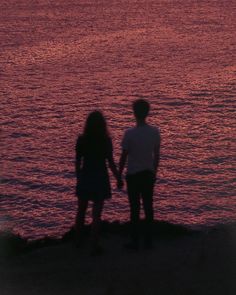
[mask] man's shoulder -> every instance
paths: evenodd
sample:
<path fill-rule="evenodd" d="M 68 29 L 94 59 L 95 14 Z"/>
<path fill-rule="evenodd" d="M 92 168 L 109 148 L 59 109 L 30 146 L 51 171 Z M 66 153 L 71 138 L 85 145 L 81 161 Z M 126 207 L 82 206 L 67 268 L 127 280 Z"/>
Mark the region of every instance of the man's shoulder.
<path fill-rule="evenodd" d="M 153 132 L 158 133 L 159 135 L 160 131 L 159 127 L 151 125 L 149 125 L 149 126 Z"/>
<path fill-rule="evenodd" d="M 137 127 L 131 127 L 127 129 L 126 129 L 124 133 L 125 136 L 129 136 L 131 134 L 135 132 L 135 128 Z"/>
<path fill-rule="evenodd" d="M 148 134 L 157 141 L 160 141 L 161 135 L 160 136 L 160 131 L 159 127 L 151 125 L 148 125 Z"/>
<path fill-rule="evenodd" d="M 145 129 L 141 129 L 138 127 L 137 126 L 131 127 L 125 130 L 125 134 L 124 132 L 125 135 L 134 134 L 141 131 L 148 130 L 154 133 L 158 133 L 159 135 L 160 131 L 159 127 L 152 125 L 147 124 L 145 127 Z"/>
<path fill-rule="evenodd" d="M 152 133 L 153 134 L 154 133 L 158 133 L 159 134 L 160 133 L 159 129 L 160 128 L 154 125 L 146 124 L 145 127 L 146 128 L 142 130 L 145 132 Z"/>

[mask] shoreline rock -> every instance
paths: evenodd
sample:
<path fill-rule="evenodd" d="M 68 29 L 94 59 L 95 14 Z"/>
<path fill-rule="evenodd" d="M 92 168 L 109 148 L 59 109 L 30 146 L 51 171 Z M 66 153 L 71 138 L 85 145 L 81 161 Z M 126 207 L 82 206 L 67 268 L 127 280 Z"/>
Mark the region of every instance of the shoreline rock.
<path fill-rule="evenodd" d="M 8 247 L 12 246 L 16 250 L 0 263 L 0 276 L 1 294 L 38 295 L 62 295 L 66 294 L 99 295 L 151 295 L 155 294 L 186 295 L 193 294 L 197 295 L 218 294 L 235 295 L 235 274 L 236 264 L 234 259 L 236 246 L 236 224 L 221 225 L 211 228 L 207 228 L 200 231 L 193 231 L 181 226 L 159 222 L 155 222 L 154 231 L 154 247 L 151 251 L 141 248 L 138 252 L 132 253 L 124 250 L 123 244 L 128 237 L 128 224 L 110 223 L 104 222 L 102 228 L 102 244 L 106 252 L 101 256 L 96 257 L 90 256 L 90 248 L 87 240 L 82 248 L 76 248 L 73 242 L 73 230 L 68 231 L 61 239 L 44 239 L 32 242 L 28 242 L 18 237 L 5 237 L 5 241 L 8 240 Z M 86 226 L 87 234 L 89 233 L 89 226 Z"/>
<path fill-rule="evenodd" d="M 5 258 L 21 254 L 27 253 L 40 248 L 58 245 L 73 241 L 75 235 L 74 228 L 72 228 L 67 232 L 60 238 L 56 238 L 46 237 L 41 239 L 30 241 L 19 236 L 8 233 L 2 233 L 0 236 L 0 258 L 6 257 Z M 213 227 L 200 230 L 196 230 L 190 229 L 185 226 L 177 224 L 172 224 L 167 222 L 161 221 L 154 221 L 153 228 L 153 232 L 154 238 L 163 239 L 175 239 L 179 237 L 196 234 L 208 235 L 209 231 L 227 231 L 232 231 L 236 229 L 236 223 L 228 224 L 224 224 Z M 110 222 L 106 221 L 102 221 L 101 228 L 101 236 L 116 235 L 123 237 L 129 236 L 129 222 L 121 223 L 118 221 Z M 90 229 L 90 225 L 85 225 L 85 236 L 89 236 Z M 141 224 L 141 231 L 142 229 L 142 222 Z"/>

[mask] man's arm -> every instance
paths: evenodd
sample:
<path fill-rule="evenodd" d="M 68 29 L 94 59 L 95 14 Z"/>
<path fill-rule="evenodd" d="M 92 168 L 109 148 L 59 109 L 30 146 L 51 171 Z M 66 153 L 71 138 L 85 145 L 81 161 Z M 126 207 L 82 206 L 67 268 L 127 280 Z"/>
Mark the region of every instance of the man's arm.
<path fill-rule="evenodd" d="M 158 170 L 160 159 L 160 142 L 161 144 L 160 134 L 159 136 L 158 143 L 156 145 L 154 149 L 154 166 L 155 176 Z"/>

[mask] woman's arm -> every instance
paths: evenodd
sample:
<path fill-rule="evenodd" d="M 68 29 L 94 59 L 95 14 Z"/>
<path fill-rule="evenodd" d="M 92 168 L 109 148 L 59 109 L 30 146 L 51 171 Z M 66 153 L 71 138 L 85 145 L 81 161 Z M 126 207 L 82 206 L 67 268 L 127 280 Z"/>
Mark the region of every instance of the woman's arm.
<path fill-rule="evenodd" d="M 116 166 L 114 160 L 113 156 L 110 156 L 108 159 L 109 168 L 110 168 L 115 178 L 118 180 L 119 176 L 119 174 Z"/>
<path fill-rule="evenodd" d="M 155 176 L 156 174 L 159 166 L 160 158 L 160 152 L 161 138 L 159 134 L 157 142 L 154 149 L 154 156 L 153 163 L 155 172 Z"/>
<path fill-rule="evenodd" d="M 109 167 L 117 181 L 117 187 L 120 188 L 121 188 L 123 184 L 122 185 L 122 180 L 117 169 L 116 165 L 114 161 L 113 152 L 112 142 L 109 138 L 108 147 L 107 159 L 108 161 Z"/>
<path fill-rule="evenodd" d="M 76 177 L 78 178 L 81 168 L 81 156 L 79 155 L 78 154 L 76 150 L 76 154 L 75 167 Z"/>
<path fill-rule="evenodd" d="M 116 166 L 114 160 L 113 156 L 109 156 L 111 157 L 108 157 L 108 161 L 109 167 L 111 170 L 113 174 L 117 181 L 117 186 L 118 188 L 122 188 L 123 184 L 122 180 L 120 176 Z"/>
<path fill-rule="evenodd" d="M 81 151 L 81 147 L 80 138 L 78 138 L 76 145 L 75 151 L 76 155 L 75 160 L 75 168 L 76 176 L 78 179 L 81 169 L 82 155 Z"/>
<path fill-rule="evenodd" d="M 119 163 L 119 174 L 121 178 L 122 176 L 122 175 L 127 159 L 128 153 L 127 151 L 123 149 L 122 152 Z"/>

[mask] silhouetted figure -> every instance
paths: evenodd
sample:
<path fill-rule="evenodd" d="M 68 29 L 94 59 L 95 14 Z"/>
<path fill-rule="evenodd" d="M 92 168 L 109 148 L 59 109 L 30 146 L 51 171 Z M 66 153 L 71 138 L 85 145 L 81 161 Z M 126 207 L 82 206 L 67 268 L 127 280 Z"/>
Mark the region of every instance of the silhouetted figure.
<path fill-rule="evenodd" d="M 139 247 L 140 225 L 140 199 L 142 199 L 145 216 L 144 239 L 145 247 L 150 248 L 152 247 L 152 235 L 153 213 L 153 190 L 160 157 L 160 134 L 159 129 L 146 123 L 146 118 L 148 115 L 150 106 L 146 100 L 140 99 L 133 102 L 133 110 L 136 121 L 136 126 L 127 130 L 124 135 L 122 143 L 122 154 L 120 159 L 119 170 L 121 176 L 128 158 L 127 176 L 126 174 L 127 187 L 130 209 L 131 233 L 131 242 L 127 244 L 127 248 L 137 250 Z"/>
<path fill-rule="evenodd" d="M 107 161 L 110 168 L 117 180 L 118 185 L 120 185 L 120 179 L 114 162 L 113 155 L 112 141 L 108 133 L 106 121 L 102 113 L 98 111 L 93 111 L 87 118 L 83 134 L 78 137 L 76 147 L 76 170 L 77 182 L 76 193 L 78 197 L 78 210 L 76 220 L 77 244 L 79 244 L 83 238 L 83 235 L 85 216 L 88 205 L 88 201 L 93 201 L 92 216 L 91 238 L 92 244 L 92 254 L 98 254 L 103 250 L 99 244 L 99 228 L 104 201 L 106 199 L 111 198 L 111 190 L 107 166 Z"/>

